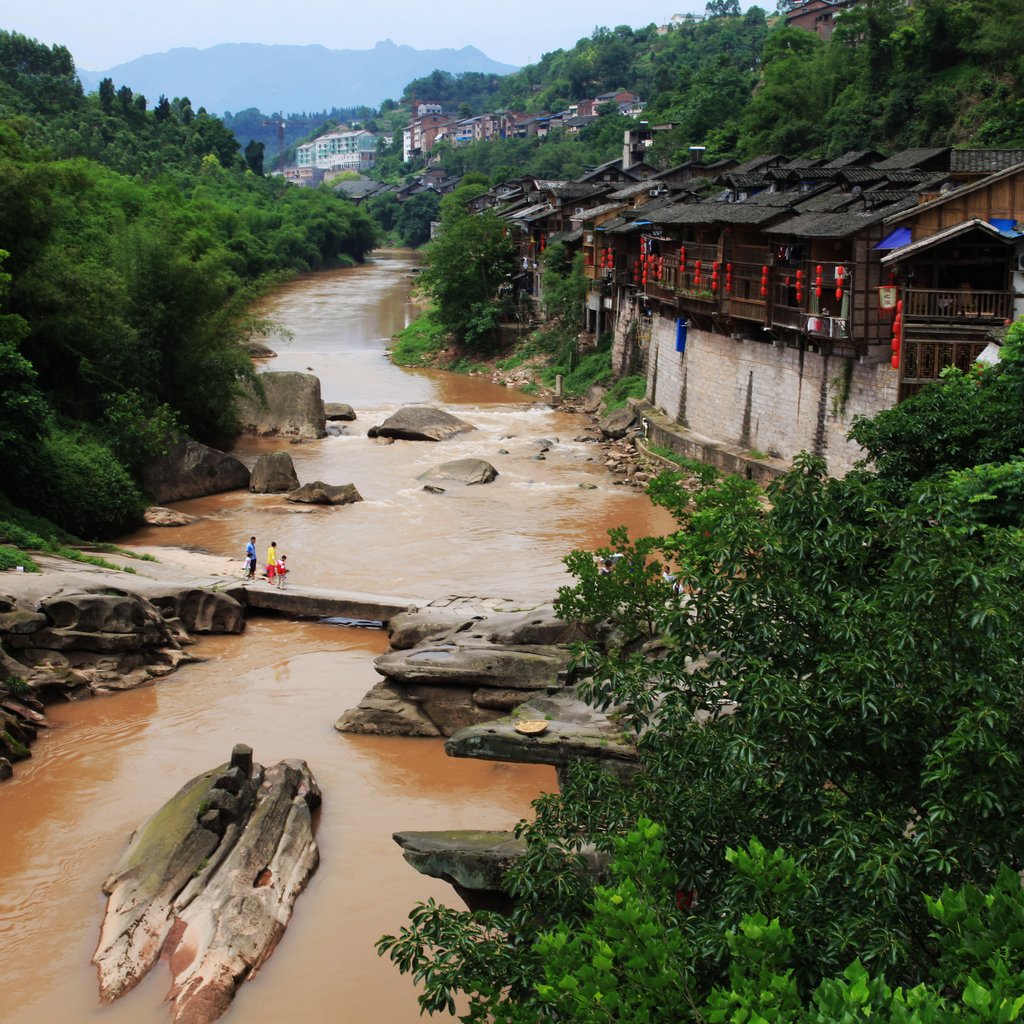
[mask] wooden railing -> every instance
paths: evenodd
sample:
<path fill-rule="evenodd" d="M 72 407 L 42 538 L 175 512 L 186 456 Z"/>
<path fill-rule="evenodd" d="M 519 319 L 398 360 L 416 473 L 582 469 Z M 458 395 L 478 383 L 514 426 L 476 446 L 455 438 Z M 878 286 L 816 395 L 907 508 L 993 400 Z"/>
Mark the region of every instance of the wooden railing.
<path fill-rule="evenodd" d="M 914 289 L 904 289 L 902 296 L 904 302 L 903 317 L 942 321 L 964 321 L 989 320 L 999 323 L 1012 316 L 1013 294 L 1008 291 L 979 291 L 964 288 L 946 289 Z"/>

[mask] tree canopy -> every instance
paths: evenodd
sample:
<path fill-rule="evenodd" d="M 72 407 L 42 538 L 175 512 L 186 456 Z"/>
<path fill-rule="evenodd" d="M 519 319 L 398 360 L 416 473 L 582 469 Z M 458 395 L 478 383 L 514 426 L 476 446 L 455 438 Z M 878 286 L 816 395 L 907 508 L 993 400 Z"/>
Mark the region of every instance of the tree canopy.
<path fill-rule="evenodd" d="M 507 880 L 518 902 L 511 917 L 466 914 L 429 904 L 415 910 L 411 925 L 380 947 L 424 981 L 423 1006 L 439 1009 L 459 990 L 470 997 L 465 1020 L 860 1020 L 852 1005 L 885 1007 L 885 1020 L 1015 1020 L 1024 1005 L 1024 975 L 1018 954 L 1024 906 L 1016 873 L 1024 863 L 1024 735 L 1019 581 L 1024 570 L 1019 453 L 1024 444 L 1020 412 L 1007 424 L 1001 415 L 1024 384 L 1024 321 L 1012 327 L 1000 365 L 949 378 L 858 428 L 875 460 L 838 481 L 825 475 L 821 461 L 806 454 L 762 495 L 751 482 L 732 476 L 695 484 L 668 473 L 651 484 L 652 498 L 672 511 L 679 528 L 664 537 L 634 539 L 613 530 L 608 548 L 622 555 L 611 575 L 600 575 L 590 551 L 566 558 L 577 582 L 561 591 L 556 606 L 563 618 L 591 624 L 593 639 L 579 646 L 574 660 L 581 693 L 614 716 L 637 746 L 638 772 L 626 781 L 576 767 L 558 793 L 537 800 L 535 821 L 521 826 L 529 851 Z M 942 404 L 957 423 L 931 437 L 934 456 L 914 469 L 914 451 Z M 619 857 L 619 866 L 598 886 L 581 853 L 589 845 Z M 973 439 L 988 473 L 974 479 L 959 444 L 970 418 L 982 421 Z M 661 577 L 668 564 L 686 585 L 681 597 Z M 981 907 L 1001 905 L 993 938 Z M 932 1015 L 901 1016 L 909 1002 Z M 951 949 L 976 950 L 960 961 Z"/>

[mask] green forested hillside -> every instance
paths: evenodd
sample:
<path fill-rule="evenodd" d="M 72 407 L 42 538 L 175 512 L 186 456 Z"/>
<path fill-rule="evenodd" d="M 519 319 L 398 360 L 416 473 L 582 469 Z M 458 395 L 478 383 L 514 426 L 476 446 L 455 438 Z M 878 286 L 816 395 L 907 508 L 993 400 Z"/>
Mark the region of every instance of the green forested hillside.
<path fill-rule="evenodd" d="M 539 62 L 490 85 L 470 76 L 429 77 L 409 84 L 405 97 L 427 98 L 435 87 L 448 109 L 561 111 L 572 102 L 619 89 L 633 90 L 647 103 L 643 117 L 652 123 L 673 123 L 676 129 L 660 136 L 650 158 L 665 168 L 686 159 L 690 144 L 706 145 L 708 159 L 776 152 L 788 155 L 833 157 L 851 149 L 873 148 L 883 152 L 924 145 L 967 145 L 1015 148 L 1024 144 L 1024 5 L 1017 0 L 865 0 L 840 15 L 833 38 L 825 43 L 808 31 L 785 28 L 782 17 L 753 6 L 746 14 L 694 19 L 669 28 L 600 28 L 568 50 L 549 52 Z M 553 177 L 572 177 L 579 167 L 615 158 L 621 150 L 621 130 L 632 121 L 609 112 L 609 123 L 568 139 L 555 130 L 548 139 L 479 144 L 442 156 L 453 173 L 476 169 L 498 177 L 507 169 Z"/>
<path fill-rule="evenodd" d="M 376 229 L 365 213 L 328 191 L 298 189 L 252 172 L 224 124 L 183 100 L 149 102 L 107 81 L 93 96 L 83 96 L 66 48 L 48 48 L 14 33 L 0 32 L 0 410 L 0 467 L 6 498 L 83 536 L 107 535 L 135 523 L 141 502 L 132 475 L 178 429 L 208 443 L 229 440 L 235 432 L 231 395 L 253 370 L 241 342 L 258 329 L 247 311 L 255 292 L 274 276 L 361 260 L 374 243 Z"/>

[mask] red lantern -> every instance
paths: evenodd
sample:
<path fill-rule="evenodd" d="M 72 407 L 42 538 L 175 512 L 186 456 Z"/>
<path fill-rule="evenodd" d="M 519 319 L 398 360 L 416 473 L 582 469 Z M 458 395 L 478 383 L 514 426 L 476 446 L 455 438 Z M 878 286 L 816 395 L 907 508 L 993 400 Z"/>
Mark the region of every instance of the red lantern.
<path fill-rule="evenodd" d="M 891 358 L 891 362 L 892 368 L 898 370 L 900 365 L 900 359 L 899 355 L 894 353 Z"/>
<path fill-rule="evenodd" d="M 891 345 L 893 353 L 897 355 L 900 353 L 901 347 L 901 338 L 897 335 L 893 337 Z"/>

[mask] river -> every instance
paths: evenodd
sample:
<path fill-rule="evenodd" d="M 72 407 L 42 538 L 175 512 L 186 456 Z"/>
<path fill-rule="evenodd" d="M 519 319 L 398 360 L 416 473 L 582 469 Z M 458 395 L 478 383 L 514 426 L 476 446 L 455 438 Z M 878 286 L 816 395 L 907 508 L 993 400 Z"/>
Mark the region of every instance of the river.
<path fill-rule="evenodd" d="M 549 768 L 447 759 L 441 741 L 341 735 L 332 724 L 378 680 L 371 659 L 387 648 L 384 632 L 255 617 L 242 636 L 205 638 L 195 649 L 204 658 L 154 686 L 50 709 L 52 724 L 0 792 L 0 1024 L 165 1023 L 168 974 L 162 964 L 135 990 L 110 1007 L 99 1007 L 92 957 L 105 902 L 100 887 L 134 829 L 191 777 L 226 760 L 235 742 L 249 743 L 261 764 L 298 756 L 308 761 L 325 795 L 316 831 L 322 859 L 277 950 L 255 979 L 243 985 L 224 1022 L 246 1024 L 299 1020 L 312 1024 L 412 1024 L 420 1019 L 412 982 L 375 954 L 374 940 L 401 927 L 415 902 L 431 897 L 461 906 L 451 887 L 407 867 L 390 835 L 397 830 L 508 828 L 530 812 L 530 800 L 556 783 Z M 626 523 L 635 534 L 665 531 L 671 522 L 640 493 L 611 484 L 598 445 L 575 441 L 587 423 L 478 377 L 397 369 L 385 356 L 387 340 L 416 314 L 409 297 L 416 256 L 398 251 L 378 253 L 362 267 L 313 275 L 286 284 L 268 300 L 266 311 L 292 333 L 265 369 L 313 371 L 321 380 L 324 400 L 351 403 L 359 417 L 342 436 L 288 446 L 301 482 L 355 483 L 365 501 L 336 509 L 287 507 L 278 496 L 229 493 L 175 505 L 203 518 L 185 528 L 141 530 L 123 542 L 139 548 L 185 547 L 241 560 L 246 539 L 257 534 L 261 558 L 270 539 L 286 554 L 296 583 L 409 596 L 471 595 L 547 601 L 567 579 L 561 559 L 572 548 L 592 549 L 606 542 L 608 527 Z M 364 435 L 400 404 L 435 403 L 479 428 L 444 443 L 377 443 Z M 490 460 L 501 475 L 490 485 L 427 494 L 415 477 L 438 462 L 470 455 Z M 260 452 L 282 448 L 282 441 L 244 438 L 235 453 L 250 465 Z M 539 439 L 552 442 L 541 460 Z"/>

